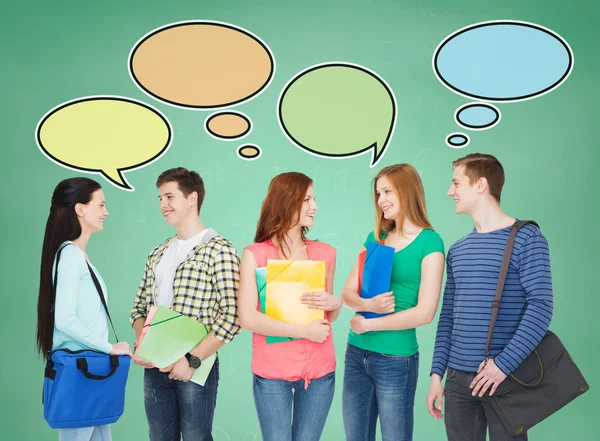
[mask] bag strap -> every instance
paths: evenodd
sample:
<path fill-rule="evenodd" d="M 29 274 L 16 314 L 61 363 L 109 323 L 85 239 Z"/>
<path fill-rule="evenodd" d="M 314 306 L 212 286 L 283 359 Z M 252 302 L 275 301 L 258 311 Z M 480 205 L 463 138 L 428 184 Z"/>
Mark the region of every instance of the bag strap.
<path fill-rule="evenodd" d="M 112 329 L 115 336 L 116 341 L 119 342 L 115 329 L 114 325 L 111 318 L 107 305 L 105 297 L 98 279 L 86 258 L 86 263 L 92 278 L 94 284 L 96 288 L 103 306 Z"/>
<path fill-rule="evenodd" d="M 99 295 L 105 311 L 112 328 L 116 341 L 119 342 L 106 302 L 101 286 L 94 272 L 89 264 L 86 258 L 86 263 L 88 267 L 91 277 Z M 54 303 L 49 310 L 52 315 L 55 311 L 56 292 L 58 277 L 58 268 L 61 255 L 63 249 L 72 244 L 68 244 L 61 247 L 58 251 L 56 257 L 56 261 L 54 274 L 53 287 L 53 295 Z M 50 356 L 51 348 L 48 354 L 48 359 L 50 359 L 49 354 Z"/>
<path fill-rule="evenodd" d="M 529 220 L 520 220 L 515 222 L 512 226 L 506 245 L 500 269 L 495 298 L 492 304 L 492 311 L 488 335 L 486 347 L 485 361 L 489 360 L 489 354 L 491 346 L 492 338 L 496 320 L 499 311 L 500 303 L 511 257 L 515 239 L 518 231 L 527 224 L 532 224 L 539 228 L 539 226 L 535 221 Z"/>

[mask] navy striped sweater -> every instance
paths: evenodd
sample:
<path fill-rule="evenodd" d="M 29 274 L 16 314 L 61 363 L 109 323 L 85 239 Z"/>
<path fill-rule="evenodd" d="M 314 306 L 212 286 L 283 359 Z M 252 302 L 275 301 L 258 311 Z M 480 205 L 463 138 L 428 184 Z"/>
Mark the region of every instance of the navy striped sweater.
<path fill-rule="evenodd" d="M 484 359 L 492 307 L 504 250 L 510 231 L 509 227 L 503 229 L 481 234 L 474 230 L 451 246 L 447 255 L 447 278 L 437 332 L 431 374 L 436 373 L 443 377 L 447 367 L 468 372 L 476 372 Z M 521 228 L 516 237 L 493 336 L 490 354 L 501 371 L 507 375 L 513 372 L 541 341 L 549 326 L 552 317 L 553 305 L 551 273 L 548 244 L 545 238 L 537 227 L 529 224 Z"/>

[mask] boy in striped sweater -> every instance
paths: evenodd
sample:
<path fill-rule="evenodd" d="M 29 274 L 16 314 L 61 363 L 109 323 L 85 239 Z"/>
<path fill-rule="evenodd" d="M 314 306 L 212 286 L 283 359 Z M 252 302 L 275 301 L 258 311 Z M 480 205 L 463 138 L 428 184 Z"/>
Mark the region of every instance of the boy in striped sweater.
<path fill-rule="evenodd" d="M 500 207 L 501 190 L 504 183 L 504 169 L 493 155 L 474 153 L 453 162 L 454 174 L 448 195 L 454 199 L 457 214 L 467 214 L 472 217 L 475 224 L 473 231 L 453 244 L 447 253 L 447 277 L 442 308 L 438 324 L 427 403 L 429 411 L 435 419 L 444 418 L 448 441 L 485 441 L 487 428 L 491 441 L 525 441 L 527 434 L 514 438 L 508 434 L 491 408 L 488 400 L 500 383 L 517 368 L 541 341 L 549 326 L 553 310 L 552 286 L 548 244 L 538 227 L 528 224 L 517 233 L 492 341 L 489 361 L 484 363 L 486 344 L 494 298 L 504 250 L 514 218 L 505 214 Z M 445 394 L 445 418 L 442 414 L 442 402 Z M 444 388 L 441 380 L 448 370 Z"/>

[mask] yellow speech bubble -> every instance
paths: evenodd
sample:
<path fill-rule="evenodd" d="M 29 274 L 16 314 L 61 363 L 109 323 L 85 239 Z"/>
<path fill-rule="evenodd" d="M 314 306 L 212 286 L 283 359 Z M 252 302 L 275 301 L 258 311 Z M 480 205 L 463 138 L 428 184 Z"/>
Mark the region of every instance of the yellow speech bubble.
<path fill-rule="evenodd" d="M 274 75 L 275 65 L 272 53 L 266 44 L 259 38 L 245 29 L 226 23 L 210 21 L 185 21 L 166 25 L 152 31 L 140 39 L 133 48 L 129 57 L 129 69 L 132 79 L 145 93 L 168 104 L 187 108 L 206 109 L 235 105 L 255 97 L 267 87 Z"/>
<path fill-rule="evenodd" d="M 135 191 L 122 175 L 122 172 L 143 167 L 154 161 L 164 154 L 169 147 L 172 139 L 172 130 L 168 119 L 158 111 L 147 104 L 128 98 L 112 96 L 91 96 L 66 102 L 49 111 L 39 122 L 36 131 L 37 144 L 43 153 L 54 162 L 64 167 L 80 171 L 100 173 L 112 184 L 124 190 Z"/>

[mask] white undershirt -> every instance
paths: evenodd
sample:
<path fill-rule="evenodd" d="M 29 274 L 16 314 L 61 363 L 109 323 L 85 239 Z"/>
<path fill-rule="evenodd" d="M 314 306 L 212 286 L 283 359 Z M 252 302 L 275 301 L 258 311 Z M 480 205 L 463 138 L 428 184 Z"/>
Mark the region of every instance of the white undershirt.
<path fill-rule="evenodd" d="M 172 304 L 174 296 L 173 285 L 177 267 L 185 260 L 188 255 L 201 241 L 207 230 L 207 228 L 198 234 L 187 240 L 174 239 L 162 256 L 156 268 L 157 302 L 158 305 L 170 308 Z"/>

